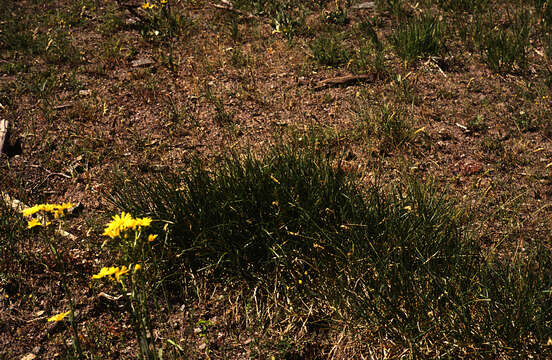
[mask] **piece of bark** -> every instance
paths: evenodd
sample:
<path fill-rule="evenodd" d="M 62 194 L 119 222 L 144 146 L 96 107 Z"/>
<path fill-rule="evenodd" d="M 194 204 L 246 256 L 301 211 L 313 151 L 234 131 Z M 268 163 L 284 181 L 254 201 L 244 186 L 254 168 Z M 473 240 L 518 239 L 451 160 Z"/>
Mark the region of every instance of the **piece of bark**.
<path fill-rule="evenodd" d="M 332 86 L 347 84 L 353 83 L 361 81 L 374 81 L 376 77 L 372 74 L 362 74 L 360 75 L 349 75 L 338 77 L 321 80 L 314 88 L 314 90 L 320 90 L 327 87 Z"/>

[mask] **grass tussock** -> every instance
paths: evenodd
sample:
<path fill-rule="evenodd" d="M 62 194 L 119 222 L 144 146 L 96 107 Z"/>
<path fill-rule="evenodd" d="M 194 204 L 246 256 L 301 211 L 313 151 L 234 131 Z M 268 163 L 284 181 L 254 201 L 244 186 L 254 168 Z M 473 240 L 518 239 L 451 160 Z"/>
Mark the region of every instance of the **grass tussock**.
<path fill-rule="evenodd" d="M 548 295 L 552 278 L 546 269 L 552 258 L 550 252 L 543 249 L 506 260 L 480 249 L 466 225 L 466 214 L 439 191 L 435 184 L 406 180 L 400 185 L 363 189 L 356 178 L 341 170 L 338 162 L 307 152 L 275 151 L 264 159 L 230 157 L 210 171 L 197 161 L 190 171 L 162 177 L 121 181 L 110 198 L 118 208 L 169 222 L 172 226 L 166 246 L 173 266 L 175 262 L 192 273 L 208 275 L 212 282 L 239 285 L 246 292 L 255 290 L 265 307 L 275 301 L 282 312 L 295 313 L 310 311 L 313 315 L 306 320 L 311 323 L 349 321 L 355 326 L 368 327 L 379 339 L 390 339 L 414 357 L 447 354 L 478 356 L 515 351 L 520 354 L 546 350 L 545 344 L 551 335 L 552 303 Z"/>

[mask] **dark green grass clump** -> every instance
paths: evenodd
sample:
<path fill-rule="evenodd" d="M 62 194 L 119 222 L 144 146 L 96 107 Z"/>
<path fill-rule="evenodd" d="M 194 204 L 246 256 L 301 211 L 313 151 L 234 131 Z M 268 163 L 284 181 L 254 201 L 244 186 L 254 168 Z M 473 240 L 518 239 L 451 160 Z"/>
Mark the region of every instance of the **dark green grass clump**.
<path fill-rule="evenodd" d="M 389 339 L 415 357 L 464 356 L 545 351 L 548 338 L 552 335 L 550 324 L 552 320 L 550 250 L 544 250 L 512 258 L 502 258 L 484 253 L 466 227 L 465 212 L 449 200 L 434 184 L 405 180 L 402 185 L 361 188 L 357 178 L 342 170 L 338 161 L 310 153 L 279 150 L 261 159 L 231 157 L 210 171 L 197 162 L 185 173 L 145 179 L 120 180 L 110 198 L 117 206 L 138 216 L 146 215 L 173 223 L 167 242 L 166 271 L 185 268 L 214 282 L 241 286 L 276 302 L 288 312 L 310 312 L 309 322 L 345 320 L 356 326 L 371 329 L 374 339 Z"/>

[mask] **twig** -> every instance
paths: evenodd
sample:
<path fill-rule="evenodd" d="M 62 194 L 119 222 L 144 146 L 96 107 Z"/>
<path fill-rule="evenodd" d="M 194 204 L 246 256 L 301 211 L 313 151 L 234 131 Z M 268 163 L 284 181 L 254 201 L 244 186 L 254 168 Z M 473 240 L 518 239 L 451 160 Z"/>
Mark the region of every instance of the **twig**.
<path fill-rule="evenodd" d="M 47 177 L 52 176 L 59 176 L 64 177 L 69 179 L 73 178 L 71 176 L 64 173 L 53 172 L 45 168 L 43 169 L 48 173 Z M 31 163 L 30 167 L 37 168 L 41 168 L 41 166 L 32 164 Z"/>
<path fill-rule="evenodd" d="M 360 75 L 349 75 L 338 77 L 321 80 L 314 88 L 314 90 L 320 90 L 326 87 L 357 82 L 360 81 L 374 81 L 375 77 L 374 74 L 362 74 Z"/>
<path fill-rule="evenodd" d="M 98 297 L 101 297 L 111 301 L 117 301 L 123 297 L 123 295 L 116 296 L 110 295 L 104 292 L 100 292 L 98 295 Z"/>

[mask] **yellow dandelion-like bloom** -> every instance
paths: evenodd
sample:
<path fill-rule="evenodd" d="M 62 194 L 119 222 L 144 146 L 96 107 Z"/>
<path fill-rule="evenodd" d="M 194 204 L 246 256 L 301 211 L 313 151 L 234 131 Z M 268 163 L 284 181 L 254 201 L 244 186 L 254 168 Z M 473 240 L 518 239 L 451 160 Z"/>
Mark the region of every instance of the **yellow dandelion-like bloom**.
<path fill-rule="evenodd" d="M 21 210 L 22 215 L 26 217 L 29 216 L 30 216 L 38 212 L 42 209 L 42 205 L 35 205 L 31 207 L 23 210 Z"/>
<path fill-rule="evenodd" d="M 73 207 L 75 205 L 72 203 L 54 204 L 50 204 L 38 204 L 26 209 L 21 211 L 22 215 L 26 217 L 34 214 L 40 211 L 49 212 L 53 214 L 55 218 L 64 216 L 64 211 Z"/>
<path fill-rule="evenodd" d="M 121 266 L 123 267 L 119 270 L 117 267 L 118 270 L 114 274 L 117 281 L 119 282 L 122 280 L 119 278 L 129 272 L 130 268 L 129 270 L 126 266 Z"/>
<path fill-rule="evenodd" d="M 161 0 L 160 3 L 162 4 L 166 4 L 168 0 Z"/>
<path fill-rule="evenodd" d="M 54 204 L 50 204 L 46 203 L 48 204 L 42 204 L 41 206 L 41 210 L 47 212 L 54 212 L 56 210 L 56 206 Z"/>
<path fill-rule="evenodd" d="M 103 267 L 98 274 L 92 276 L 93 279 L 98 279 L 102 278 L 106 276 L 111 276 L 119 271 L 119 268 L 117 267 Z"/>
<path fill-rule="evenodd" d="M 36 218 L 32 218 L 28 223 L 27 229 L 30 229 L 36 226 L 42 226 L 42 223 L 38 220 Z"/>
<path fill-rule="evenodd" d="M 48 322 L 57 322 L 63 320 L 66 316 L 70 314 L 70 311 L 67 311 L 53 316 L 47 319 Z"/>
<path fill-rule="evenodd" d="M 142 268 L 140 264 L 136 264 L 134 267 L 134 272 L 138 271 Z"/>
<path fill-rule="evenodd" d="M 152 219 L 147 217 L 143 218 L 139 218 L 135 219 L 135 228 L 136 226 L 141 227 L 147 227 L 151 225 Z"/>
<path fill-rule="evenodd" d="M 148 2 L 144 3 L 141 7 L 144 9 L 152 9 L 157 5 L 153 4 L 149 3 L 151 2 Z"/>
<path fill-rule="evenodd" d="M 113 220 L 107 225 L 104 231 L 103 235 L 106 235 L 112 238 L 115 238 L 119 236 L 121 232 L 126 230 L 133 222 L 132 216 L 128 213 L 122 212 L 121 215 L 116 215 L 112 217 Z"/>
<path fill-rule="evenodd" d="M 51 211 L 54 213 L 54 217 L 56 218 L 64 216 L 64 211 L 74 207 L 74 204 L 72 203 L 65 203 L 58 205 L 54 205 L 54 209 Z"/>
<path fill-rule="evenodd" d="M 50 222 L 43 223 L 38 220 L 39 219 L 33 218 L 32 219 L 28 221 L 27 229 L 29 229 L 33 228 L 37 226 L 43 226 L 45 227 L 50 225 L 52 223 Z"/>
<path fill-rule="evenodd" d="M 152 219 L 150 218 L 133 218 L 131 214 L 123 212 L 122 211 L 121 215 L 116 215 L 112 217 L 113 220 L 107 225 L 105 229 L 103 234 L 113 238 L 119 237 L 124 232 L 130 229 L 133 230 L 139 229 L 142 227 L 146 227 L 151 225 Z"/>
<path fill-rule="evenodd" d="M 148 237 L 148 242 L 151 242 L 155 240 L 158 236 L 157 234 L 150 234 Z"/>

